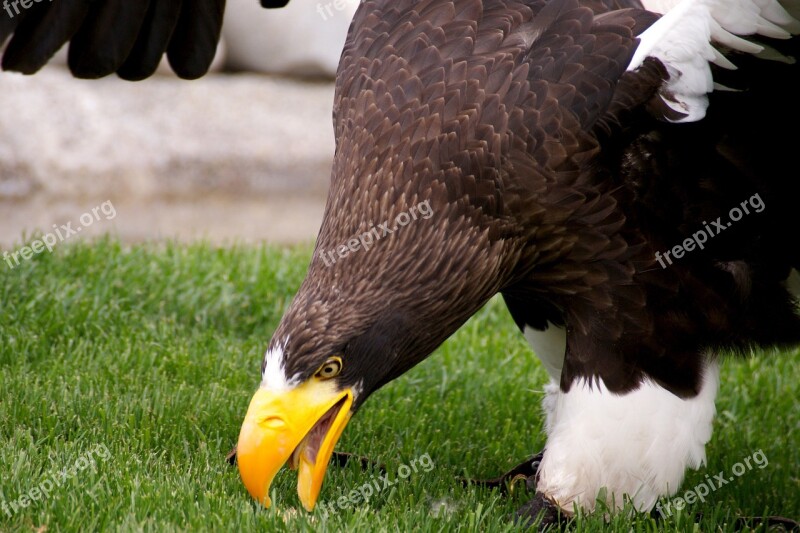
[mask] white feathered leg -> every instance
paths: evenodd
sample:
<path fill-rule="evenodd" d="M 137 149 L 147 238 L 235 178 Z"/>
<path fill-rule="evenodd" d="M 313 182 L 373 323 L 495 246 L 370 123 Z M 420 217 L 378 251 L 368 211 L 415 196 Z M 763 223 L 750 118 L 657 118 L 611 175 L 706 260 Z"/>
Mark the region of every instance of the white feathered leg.
<path fill-rule="evenodd" d="M 549 426 L 555 407 L 555 398 L 554 391 L 558 391 L 566 350 L 566 329 L 548 322 L 546 330 L 542 331 L 527 326 L 524 330 L 524 336 L 547 371 L 550 378 L 549 384 L 545 386 L 545 395 L 543 406 L 546 418 L 546 426 Z"/>
<path fill-rule="evenodd" d="M 610 508 L 622 508 L 625 494 L 629 496 L 638 510 L 649 511 L 654 507 L 658 498 L 674 494 L 680 487 L 687 467 L 698 468 L 705 463 L 705 445 L 711 437 L 716 395 L 719 383 L 719 367 L 715 361 L 705 367 L 702 390 L 697 397 L 683 400 L 652 382 L 645 383 L 636 391 L 623 395 L 611 394 L 603 385 L 590 387 L 585 380 L 576 381 L 567 394 L 554 386 L 549 387 L 544 407 L 548 415 L 547 427 L 548 439 L 539 474 L 538 491 L 569 513 L 575 505 L 587 511 L 593 511 L 600 490 L 606 488 L 606 499 Z"/>

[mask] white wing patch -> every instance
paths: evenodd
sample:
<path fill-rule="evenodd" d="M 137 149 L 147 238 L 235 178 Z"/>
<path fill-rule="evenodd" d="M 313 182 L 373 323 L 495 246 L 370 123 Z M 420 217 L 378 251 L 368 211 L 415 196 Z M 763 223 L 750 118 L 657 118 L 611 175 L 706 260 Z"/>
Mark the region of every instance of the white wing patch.
<path fill-rule="evenodd" d="M 800 32 L 800 23 L 791 14 L 800 11 L 800 0 L 677 0 L 643 0 L 644 8 L 664 16 L 639 37 L 641 42 L 627 70 L 631 71 L 639 68 L 647 57 L 655 57 L 665 65 L 671 77 L 661 94 L 667 106 L 687 116 L 678 122 L 693 122 L 704 118 L 708 105 L 708 94 L 715 89 L 710 67 L 711 62 L 723 68 L 734 69 L 734 65 L 713 47 L 713 43 L 768 59 L 793 61 L 782 56 L 777 57 L 768 49 L 745 39 L 740 36 L 757 35 L 778 39 L 787 39 Z"/>

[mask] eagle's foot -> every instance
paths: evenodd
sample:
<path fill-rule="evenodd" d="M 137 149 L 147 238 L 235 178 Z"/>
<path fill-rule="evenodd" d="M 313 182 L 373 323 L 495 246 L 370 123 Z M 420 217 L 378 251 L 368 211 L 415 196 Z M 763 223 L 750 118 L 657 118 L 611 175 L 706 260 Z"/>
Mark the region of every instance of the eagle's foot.
<path fill-rule="evenodd" d="M 541 493 L 537 492 L 534 498 L 520 508 L 516 514 L 516 523 L 521 527 L 526 529 L 533 528 L 538 531 L 551 531 L 560 530 L 567 522 L 568 518 L 558 506 Z"/>
<path fill-rule="evenodd" d="M 543 457 L 543 452 L 528 458 L 502 475 L 495 478 L 487 479 L 457 478 L 463 485 L 478 485 L 488 489 L 497 488 L 501 493 L 506 494 L 513 491 L 517 484 L 524 481 L 527 488 L 533 493 L 536 488 L 536 482 L 538 478 L 538 469 Z"/>

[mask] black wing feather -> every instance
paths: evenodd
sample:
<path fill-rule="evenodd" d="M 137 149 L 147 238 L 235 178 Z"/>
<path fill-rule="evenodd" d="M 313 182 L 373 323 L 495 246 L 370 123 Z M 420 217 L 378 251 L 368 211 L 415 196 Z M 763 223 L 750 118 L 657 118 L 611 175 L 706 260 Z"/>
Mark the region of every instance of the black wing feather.
<path fill-rule="evenodd" d="M 207 72 L 214 58 L 221 31 L 226 0 L 196 0 L 191 2 L 179 0 L 59 0 L 55 2 L 42 2 L 11 16 L 0 16 L 0 45 L 12 37 L 2 57 L 2 69 L 31 75 L 43 67 L 62 46 L 69 42 L 69 66 L 75 76 L 81 78 L 99 78 L 116 72 L 123 79 L 140 80 L 153 74 L 166 51 L 173 70 L 181 77 L 194 80 Z M 286 6 L 290 0 L 260 0 L 264 8 L 277 8 Z"/>
<path fill-rule="evenodd" d="M 91 79 L 98 78 L 114 73 L 123 63 L 132 49 L 146 16 L 149 2 L 130 2 L 126 0 L 107 0 L 102 3 L 92 3 L 89 13 L 81 27 L 70 43 L 69 54 L 69 66 L 75 77 Z"/>
<path fill-rule="evenodd" d="M 136 81 L 144 79 L 152 75 L 157 69 L 162 57 L 166 50 L 181 14 L 182 0 L 151 1 L 148 12 L 136 42 L 127 59 L 117 72 L 121 78 L 131 81 Z"/>
<path fill-rule="evenodd" d="M 169 44 L 167 52 L 170 64 L 175 72 L 182 78 L 191 79 L 197 78 L 205 74 L 213 61 L 222 25 L 225 4 L 225 0 L 204 0 L 200 2 L 185 2 L 182 8 L 179 20 Z"/>
<path fill-rule="evenodd" d="M 3 69 L 16 71 L 26 74 L 32 74 L 39 70 L 63 45 L 67 41 L 72 38 L 81 26 L 89 12 L 90 0 L 64 0 L 54 3 L 50 9 L 38 9 L 34 12 L 26 13 L 14 32 L 14 36 L 3 56 Z M 0 41 L 8 36 L 0 34 Z M 14 29 L 9 26 L 9 33 Z"/>

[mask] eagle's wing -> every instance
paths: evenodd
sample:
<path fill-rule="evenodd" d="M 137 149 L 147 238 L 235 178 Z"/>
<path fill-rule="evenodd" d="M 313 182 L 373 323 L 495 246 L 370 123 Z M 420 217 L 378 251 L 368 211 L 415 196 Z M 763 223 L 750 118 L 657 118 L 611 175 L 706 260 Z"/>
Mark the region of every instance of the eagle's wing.
<path fill-rule="evenodd" d="M 182 78 L 193 79 L 206 74 L 215 54 L 223 19 L 225 0 L 136 0 L 59 0 L 37 3 L 12 1 L 3 2 L 0 16 L 0 45 L 12 36 L 3 54 L 2 69 L 32 74 L 41 69 L 65 43 L 69 42 L 69 68 L 75 76 L 81 78 L 99 78 L 116 72 L 123 79 L 140 80 L 153 75 L 165 51 L 174 71 Z M 289 0 L 262 0 L 263 7 L 283 7 Z"/>

